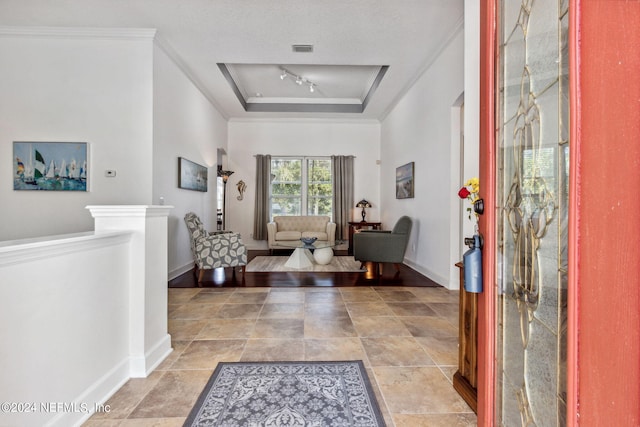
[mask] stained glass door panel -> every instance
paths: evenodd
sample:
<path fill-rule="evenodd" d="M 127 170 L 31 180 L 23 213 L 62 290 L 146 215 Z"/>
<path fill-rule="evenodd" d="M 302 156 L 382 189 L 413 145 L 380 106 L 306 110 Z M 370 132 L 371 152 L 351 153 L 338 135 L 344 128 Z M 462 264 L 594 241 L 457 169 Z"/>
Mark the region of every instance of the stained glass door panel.
<path fill-rule="evenodd" d="M 503 426 L 552 426 L 565 424 L 566 400 L 566 326 L 568 161 L 569 151 L 568 128 L 568 0 L 502 0 L 499 9 L 497 100 L 496 129 L 498 177 L 498 294 L 498 325 L 496 418 Z"/>

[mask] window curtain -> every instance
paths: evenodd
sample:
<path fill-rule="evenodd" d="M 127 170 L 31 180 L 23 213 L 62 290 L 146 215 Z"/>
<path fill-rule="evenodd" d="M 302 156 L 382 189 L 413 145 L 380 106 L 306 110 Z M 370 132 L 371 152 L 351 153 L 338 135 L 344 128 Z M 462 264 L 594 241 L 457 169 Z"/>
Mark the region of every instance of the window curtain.
<path fill-rule="evenodd" d="M 354 206 L 354 156 L 340 156 L 335 155 L 331 157 L 333 165 L 333 207 L 334 221 L 336 224 L 336 240 L 346 240 L 348 237 L 348 222 L 352 220 L 352 210 Z"/>
<path fill-rule="evenodd" d="M 270 171 L 271 155 L 256 155 L 256 191 L 254 217 L 253 240 L 267 240 L 267 224 L 270 220 L 269 196 L 270 186 Z"/>

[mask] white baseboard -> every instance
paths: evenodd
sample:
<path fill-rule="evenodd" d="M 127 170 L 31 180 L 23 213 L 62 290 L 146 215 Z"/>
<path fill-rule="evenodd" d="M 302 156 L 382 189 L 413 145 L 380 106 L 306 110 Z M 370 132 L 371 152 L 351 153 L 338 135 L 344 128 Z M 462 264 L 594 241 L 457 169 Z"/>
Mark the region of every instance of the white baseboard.
<path fill-rule="evenodd" d="M 429 269 L 417 264 L 414 262 L 405 258 L 404 263 L 412 268 L 435 282 L 440 285 L 450 290 L 458 290 L 458 284 L 456 283 L 454 288 L 450 287 L 449 279 L 434 272 Z"/>
<path fill-rule="evenodd" d="M 73 400 L 74 405 L 72 410 L 62 412 L 48 422 L 46 426 L 80 426 L 98 410 L 105 411 L 110 409 L 104 406 L 105 402 L 129 380 L 129 358 L 123 360 Z"/>
<path fill-rule="evenodd" d="M 130 356 L 130 371 L 129 373 L 131 378 L 144 378 L 150 373 L 170 354 L 173 349 L 171 347 L 171 336 L 167 334 L 162 338 L 153 347 L 142 356 Z"/>
<path fill-rule="evenodd" d="M 185 264 L 184 265 L 170 271 L 169 270 L 168 276 L 168 280 L 172 280 L 189 271 L 193 269 L 194 268 L 194 264 L 193 262 L 189 262 Z"/>

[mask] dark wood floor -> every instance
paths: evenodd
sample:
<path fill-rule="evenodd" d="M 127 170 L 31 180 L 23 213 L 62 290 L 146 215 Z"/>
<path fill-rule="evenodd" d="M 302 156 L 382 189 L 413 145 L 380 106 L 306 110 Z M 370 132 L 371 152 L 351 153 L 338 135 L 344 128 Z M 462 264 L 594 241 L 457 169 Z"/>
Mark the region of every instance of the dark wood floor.
<path fill-rule="evenodd" d="M 297 287 L 312 286 L 337 287 L 360 286 L 401 286 L 424 287 L 440 287 L 440 285 L 407 266 L 402 264 L 398 273 L 392 264 L 383 264 L 382 275 L 375 275 L 377 265 L 373 263 L 366 263 L 367 272 L 244 272 L 244 278 L 239 268 L 234 274 L 233 268 L 218 269 L 208 272 L 202 284 L 203 287 Z M 169 288 L 198 287 L 193 269 L 169 281 Z M 259 255 L 268 255 L 270 251 L 248 250 L 248 261 Z M 346 255 L 346 251 L 336 251 L 336 255 Z"/>

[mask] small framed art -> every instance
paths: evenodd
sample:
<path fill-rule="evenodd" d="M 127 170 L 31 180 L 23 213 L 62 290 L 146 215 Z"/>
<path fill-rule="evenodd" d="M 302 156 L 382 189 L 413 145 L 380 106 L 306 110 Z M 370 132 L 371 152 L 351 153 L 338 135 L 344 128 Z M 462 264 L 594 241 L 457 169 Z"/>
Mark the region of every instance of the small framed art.
<path fill-rule="evenodd" d="M 396 168 L 396 199 L 414 198 L 414 162 L 411 162 Z"/>
<path fill-rule="evenodd" d="M 192 190 L 196 191 L 207 192 L 208 171 L 206 167 L 181 157 L 178 157 L 178 187 L 184 189 Z"/>

